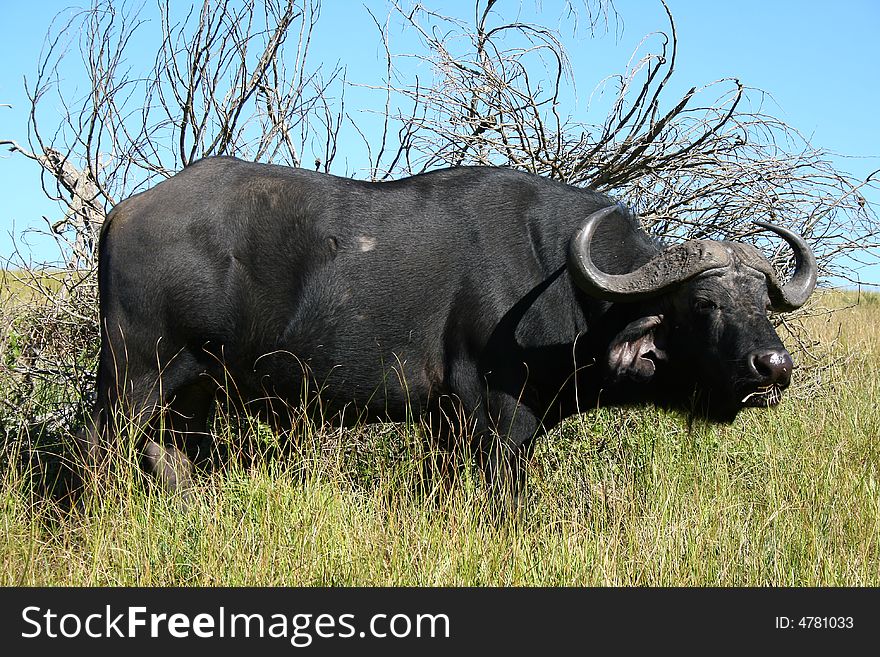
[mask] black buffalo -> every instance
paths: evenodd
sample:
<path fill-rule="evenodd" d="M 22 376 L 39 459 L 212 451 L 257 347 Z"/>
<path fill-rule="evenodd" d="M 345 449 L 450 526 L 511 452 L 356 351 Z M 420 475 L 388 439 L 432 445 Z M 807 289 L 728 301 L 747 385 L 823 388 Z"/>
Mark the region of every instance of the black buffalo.
<path fill-rule="evenodd" d="M 121 432 L 120 417 L 138 427 L 145 466 L 170 488 L 187 484 L 192 463 L 210 451 L 209 417 L 219 389 L 231 390 L 236 404 L 273 422 L 279 430 L 289 429 L 289 414 L 273 412 L 273 400 L 307 406 L 324 420 L 343 423 L 421 418 L 439 453 L 469 442 L 491 484 L 517 488 L 522 480 L 522 462 L 535 438 L 570 415 L 599 406 L 654 404 L 713 421 L 730 422 L 744 406 L 775 406 L 791 379 L 792 361 L 768 319 L 768 310 L 791 311 L 804 303 L 816 284 L 816 259 L 803 239 L 783 228 L 760 224 L 783 238 L 795 252 L 796 269 L 788 283 L 781 285 L 767 260 L 750 244 L 696 239 L 667 248 L 641 231 L 632 213 L 603 195 L 511 169 L 463 167 L 440 170 L 392 182 L 374 183 L 224 157 L 201 160 L 171 178 L 116 205 L 102 228 L 99 254 L 100 313 L 102 333 L 97 400 L 89 449 L 97 454 Z"/>

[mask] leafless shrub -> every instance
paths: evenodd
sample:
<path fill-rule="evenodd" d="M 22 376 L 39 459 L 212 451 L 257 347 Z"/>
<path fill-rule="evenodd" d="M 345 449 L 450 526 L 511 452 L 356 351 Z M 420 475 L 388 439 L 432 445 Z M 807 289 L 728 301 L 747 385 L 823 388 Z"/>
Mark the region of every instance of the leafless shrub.
<path fill-rule="evenodd" d="M 559 33 L 539 25 L 505 21 L 493 0 L 478 4 L 474 23 L 434 13 L 419 5 L 409 11 L 397 3 L 393 10 L 420 37 L 422 51 L 388 57 L 387 92 L 398 100 L 387 105 L 397 109 L 386 123 L 385 145 L 389 130 L 397 129 L 398 149 L 379 149 L 370 165 L 373 176 L 381 179 L 443 166 L 468 164 L 508 166 L 611 193 L 638 210 L 647 229 L 661 236 L 736 239 L 756 234 L 751 220 L 760 219 L 793 227 L 813 242 L 822 273 L 856 282 L 841 256 L 859 254 L 878 244 L 877 216 L 860 191 L 874 180 L 858 181 L 834 167 L 829 153 L 811 144 L 797 130 L 765 111 L 766 94 L 730 78 L 691 88 L 680 98 L 671 98 L 667 87 L 676 69 L 678 39 L 673 18 L 667 7 L 668 29 L 645 38 L 622 74 L 603 81 L 598 91 L 613 94 L 611 109 L 600 124 L 576 120 L 563 104 L 575 76 Z M 426 65 L 433 75 L 428 79 L 411 76 L 411 59 Z M 780 247 L 775 262 L 785 272 L 791 251 Z M 388 30 L 380 25 L 383 41 L 389 45 Z"/>

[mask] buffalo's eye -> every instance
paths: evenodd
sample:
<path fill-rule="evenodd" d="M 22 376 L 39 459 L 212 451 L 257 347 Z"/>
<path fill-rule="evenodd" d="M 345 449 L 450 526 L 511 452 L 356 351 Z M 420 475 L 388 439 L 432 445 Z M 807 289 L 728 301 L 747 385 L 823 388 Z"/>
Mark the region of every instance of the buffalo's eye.
<path fill-rule="evenodd" d="M 713 300 L 703 297 L 696 297 L 693 301 L 693 307 L 696 312 L 706 314 L 715 310 L 719 307 Z"/>

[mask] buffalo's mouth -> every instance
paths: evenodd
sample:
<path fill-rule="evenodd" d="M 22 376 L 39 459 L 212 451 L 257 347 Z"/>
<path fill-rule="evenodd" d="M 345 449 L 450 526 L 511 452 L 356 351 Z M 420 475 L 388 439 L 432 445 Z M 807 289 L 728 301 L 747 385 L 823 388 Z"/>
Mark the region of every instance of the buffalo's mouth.
<path fill-rule="evenodd" d="M 775 406 L 781 401 L 782 395 L 782 387 L 773 383 L 772 385 L 761 387 L 747 394 L 742 398 L 741 403 L 744 407 L 768 407 Z"/>

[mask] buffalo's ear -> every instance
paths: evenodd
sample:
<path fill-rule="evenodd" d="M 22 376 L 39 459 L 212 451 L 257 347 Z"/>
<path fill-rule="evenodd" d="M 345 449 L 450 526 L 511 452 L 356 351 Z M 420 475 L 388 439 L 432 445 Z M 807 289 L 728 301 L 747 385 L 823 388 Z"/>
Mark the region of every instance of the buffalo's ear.
<path fill-rule="evenodd" d="M 631 322 L 615 337 L 610 346 L 608 354 L 608 367 L 615 380 L 626 378 L 634 379 L 641 382 L 647 381 L 655 374 L 657 362 L 666 360 L 666 354 L 662 347 L 663 339 L 659 335 L 663 322 L 663 315 L 652 315 Z"/>

